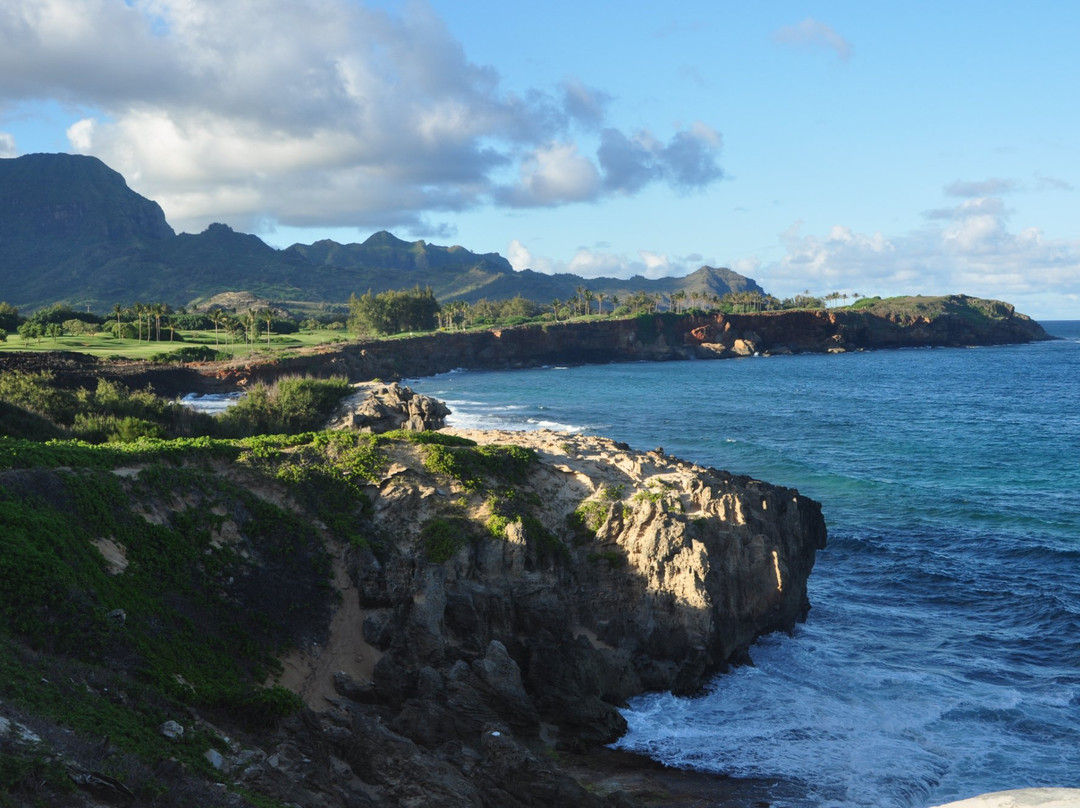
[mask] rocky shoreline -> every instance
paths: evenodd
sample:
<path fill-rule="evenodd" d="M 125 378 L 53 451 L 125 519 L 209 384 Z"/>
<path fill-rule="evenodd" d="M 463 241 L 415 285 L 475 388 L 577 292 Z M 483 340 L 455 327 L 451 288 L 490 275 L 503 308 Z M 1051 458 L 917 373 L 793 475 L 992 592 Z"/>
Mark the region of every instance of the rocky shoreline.
<path fill-rule="evenodd" d="M 510 369 L 557 364 L 577 365 L 637 361 L 675 361 L 922 347 L 962 347 L 1010 344 L 1052 339 L 1039 324 L 1004 303 L 954 296 L 944 299 L 945 311 L 936 316 L 881 314 L 868 310 L 786 311 L 751 314 L 655 314 L 619 319 L 523 326 L 470 332 L 445 332 L 388 340 L 363 340 L 306 350 L 288 357 L 237 362 L 189 363 L 185 365 L 163 365 L 140 361 L 107 361 L 72 352 L 30 353 L 0 351 L 0 368 L 53 372 L 57 385 L 93 387 L 96 378 L 106 378 L 136 389 L 150 385 L 163 396 L 234 391 L 256 382 L 269 382 L 285 376 L 346 377 L 352 382 L 428 376 L 457 369 Z"/>
<path fill-rule="evenodd" d="M 750 660 L 749 648 L 764 633 L 789 630 L 808 613 L 807 581 L 827 534 L 820 504 L 788 489 L 600 438 L 551 432 L 444 431 L 437 447 L 394 439 L 382 470 L 363 489 L 370 503 L 364 526 L 373 542 L 336 547 L 331 579 L 336 604 L 323 636 L 313 637 L 282 660 L 282 673 L 266 683 L 295 691 L 309 708 L 286 719 L 270 734 L 234 737 L 212 763 L 222 782 L 307 808 L 397 806 L 760 806 L 775 798 L 777 785 L 670 770 L 643 758 L 604 748 L 626 730 L 619 707 L 643 691 L 698 692 L 713 675 Z M 77 385 L 101 376 L 164 393 L 229 390 L 287 375 L 344 375 L 353 380 L 418 375 L 459 367 L 514 367 L 563 361 L 717 358 L 750 354 L 850 350 L 918 344 L 978 344 L 962 326 L 918 322 L 871 329 L 820 312 L 770 318 L 758 316 L 666 317 L 427 337 L 362 344 L 260 365 L 162 368 L 139 363 L 100 363 L 82 356 L 3 355 L 3 367 L 52 370 L 60 384 Z M 441 428 L 446 408 L 397 385 L 372 384 L 338 415 L 338 427 L 380 434 L 394 428 Z M 981 337 L 987 344 L 1043 338 L 1020 320 Z M 218 536 L 241 536 L 243 528 L 221 504 Z M 257 495 L 290 508 L 288 493 L 262 481 Z M 223 466 L 218 473 L 250 486 L 251 470 Z M 155 519 L 168 520 L 169 500 L 154 504 Z M 209 732 L 201 716 L 190 722 Z"/>
<path fill-rule="evenodd" d="M 311 709 L 307 723 L 293 721 L 288 741 L 302 746 L 293 756 L 310 764 L 239 767 L 239 781 L 303 806 L 355 805 L 761 805 L 766 785 L 671 770 L 632 755 L 603 749 L 626 729 L 618 706 L 648 689 L 694 694 L 717 672 L 749 660 L 748 649 L 760 634 L 791 629 L 808 611 L 807 578 L 827 535 L 819 504 L 791 490 L 695 465 L 657 452 L 640 453 L 606 439 L 550 432 L 443 431 L 488 446 L 527 450 L 535 460 L 509 490 L 496 495 L 426 470 L 419 451 L 399 446 L 381 479 L 371 486 L 373 530 L 393 544 L 381 551 L 350 551 L 340 558 L 335 582 L 342 599 L 324 642 L 295 651 L 277 682 L 299 693 Z M 427 541 L 432 527 L 450 522 L 468 539 L 431 564 Z M 303 750 L 314 728 L 340 764 L 312 769 L 313 754 Z M 365 803 L 329 796 L 358 789 L 357 778 L 378 792 Z M 280 748 L 265 748 L 266 759 L 283 760 Z"/>

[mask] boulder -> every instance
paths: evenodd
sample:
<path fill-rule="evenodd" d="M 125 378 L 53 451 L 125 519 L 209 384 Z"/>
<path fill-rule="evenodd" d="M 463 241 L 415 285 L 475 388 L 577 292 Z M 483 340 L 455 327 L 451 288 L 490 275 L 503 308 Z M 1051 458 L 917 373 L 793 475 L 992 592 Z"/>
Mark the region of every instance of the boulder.
<path fill-rule="evenodd" d="M 354 429 L 362 432 L 379 434 L 400 429 L 419 431 L 441 429 L 445 424 L 445 417 L 451 413 L 444 403 L 433 398 L 416 393 L 406 386 L 394 383 L 387 385 L 358 384 L 358 392 L 345 400 L 331 421 L 330 428 L 343 429 Z"/>

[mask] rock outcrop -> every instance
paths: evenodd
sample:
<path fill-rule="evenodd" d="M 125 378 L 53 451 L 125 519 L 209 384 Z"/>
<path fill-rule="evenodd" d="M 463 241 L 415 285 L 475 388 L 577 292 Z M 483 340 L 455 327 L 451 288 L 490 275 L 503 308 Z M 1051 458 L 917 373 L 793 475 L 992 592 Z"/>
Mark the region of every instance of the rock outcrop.
<path fill-rule="evenodd" d="M 694 693 L 714 674 L 743 661 L 761 633 L 790 629 L 808 611 L 807 578 L 827 536 L 819 505 L 796 492 L 593 437 L 550 432 L 498 433 L 447 430 L 365 437 L 336 433 L 218 444 L 146 445 L 142 454 L 52 446 L 28 457 L 6 455 L 11 466 L 0 473 L 0 501 L 18 518 L 11 553 L 19 581 L 58 580 L 61 593 L 27 620 L 0 601 L 16 618 L 0 637 L 19 683 L 0 703 L 0 753 L 31 767 L 44 759 L 57 764 L 40 772 L 58 796 L 42 805 L 128 804 L 167 783 L 176 805 L 246 806 L 245 794 L 308 808 L 395 806 L 629 806 L 638 804 L 615 784 L 600 790 L 564 763 L 619 737 L 626 727 L 618 707 L 646 689 Z M 64 711 L 34 716 L 34 705 L 77 698 L 70 729 Z M 115 758 L 104 735 L 122 729 L 139 739 L 118 738 Z M 49 657 L 53 635 L 65 638 L 66 657 Z M 34 467 L 34 457 L 51 453 L 65 462 Z M 244 685 L 242 671 L 254 669 L 269 677 Z M 280 656 L 281 667 L 263 663 L 261 648 Z M 66 542 L 56 555 L 39 552 L 54 539 Z M 23 647 L 45 632 L 45 650 Z M 56 785 L 72 782 L 78 799 Z M 147 659 L 161 666 L 151 678 Z M 29 596 L 18 608 L 37 608 Z"/>
<path fill-rule="evenodd" d="M 617 707 L 641 691 L 662 689 L 690 695 L 730 664 L 746 661 L 751 643 L 763 633 L 790 629 L 808 613 L 807 578 L 827 536 L 819 504 L 787 489 L 677 460 L 657 451 L 642 454 L 605 439 L 549 432 L 491 433 L 448 430 L 450 434 L 535 456 L 521 476 L 458 479 L 430 469 L 423 448 L 399 444 L 382 478 L 370 487 L 373 531 L 385 540 L 352 555 L 342 610 L 351 609 L 352 622 L 336 622 L 328 643 L 291 658 L 286 682 L 300 691 L 332 737 L 342 735 L 341 755 L 355 774 L 402 802 L 411 794 L 417 805 L 602 805 L 557 767 L 542 750 L 582 751 L 615 740 L 626 728 Z M 326 656 L 348 659 L 347 669 L 311 676 Z M 263 765 L 251 777 L 271 776 Z M 450 547 L 431 543 L 435 534 Z"/>
<path fill-rule="evenodd" d="M 361 432 L 379 434 L 399 429 L 418 431 L 442 429 L 445 425 L 445 419 L 450 413 L 449 408 L 441 401 L 412 391 L 409 387 L 398 384 L 359 383 L 357 392 L 344 400 L 328 426 L 333 429 L 354 429 Z"/>
<path fill-rule="evenodd" d="M 262 365 L 205 368 L 206 385 L 233 386 L 246 380 L 269 380 L 284 375 L 342 375 L 354 380 L 403 378 L 432 375 L 458 369 L 509 369 L 561 364 L 599 364 L 613 362 L 732 358 L 741 356 L 800 353 L 822 353 L 910 347 L 961 347 L 1018 343 L 1052 339 L 1038 323 L 1015 311 L 1010 304 L 956 295 L 944 298 L 915 299 L 910 309 L 888 307 L 838 310 L 802 310 L 739 314 L 654 314 L 625 319 L 536 325 L 462 333 L 441 333 L 384 341 L 361 341 L 311 355 L 303 355 Z"/>

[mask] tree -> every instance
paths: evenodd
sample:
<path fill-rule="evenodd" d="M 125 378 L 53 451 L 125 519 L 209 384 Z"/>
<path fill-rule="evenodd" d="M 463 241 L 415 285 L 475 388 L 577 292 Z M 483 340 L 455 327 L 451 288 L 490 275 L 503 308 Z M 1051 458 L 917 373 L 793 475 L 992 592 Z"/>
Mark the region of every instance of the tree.
<path fill-rule="evenodd" d="M 261 318 L 266 322 L 267 328 L 267 347 L 270 348 L 271 332 L 271 327 L 274 316 L 274 311 L 269 308 L 263 308 L 260 313 Z"/>
<path fill-rule="evenodd" d="M 215 347 L 218 347 L 219 343 L 218 335 L 220 327 L 227 317 L 227 314 L 221 309 L 212 309 L 209 313 L 209 317 L 214 326 L 215 332 Z"/>
<path fill-rule="evenodd" d="M 119 334 L 121 331 L 121 315 L 123 314 L 124 310 L 123 306 L 119 303 L 115 303 L 112 308 L 112 312 L 116 318 L 116 326 L 115 333 Z"/>
<path fill-rule="evenodd" d="M 145 304 L 138 302 L 133 304 L 132 310 L 137 320 L 137 338 L 141 343 L 142 337 L 142 316 L 145 310 Z"/>
<path fill-rule="evenodd" d="M 350 296 L 348 328 L 360 335 L 371 334 L 391 334 L 409 331 L 430 331 L 437 327 L 441 308 L 429 286 L 422 290 L 418 286 L 411 290 L 392 290 L 375 294 L 370 290 L 359 298 L 354 294 Z"/>
<path fill-rule="evenodd" d="M 247 341 L 253 349 L 254 343 L 257 333 L 258 318 L 256 313 L 253 309 L 244 314 L 243 321 L 246 332 Z"/>
<path fill-rule="evenodd" d="M 161 342 L 161 336 L 160 336 L 162 317 L 168 312 L 168 305 L 162 302 L 158 302 L 153 304 L 149 307 L 148 316 L 152 315 L 154 319 L 155 329 L 155 341 Z M 148 332 L 149 330 L 149 318 L 148 320 Z"/>
<path fill-rule="evenodd" d="M 32 339 L 40 343 L 43 332 L 41 324 L 33 321 L 27 321 L 18 327 L 18 332 L 24 343 L 28 343 Z"/>
<path fill-rule="evenodd" d="M 18 309 L 5 301 L 0 302 L 0 326 L 8 331 L 17 330 L 20 324 L 20 319 L 18 313 Z"/>

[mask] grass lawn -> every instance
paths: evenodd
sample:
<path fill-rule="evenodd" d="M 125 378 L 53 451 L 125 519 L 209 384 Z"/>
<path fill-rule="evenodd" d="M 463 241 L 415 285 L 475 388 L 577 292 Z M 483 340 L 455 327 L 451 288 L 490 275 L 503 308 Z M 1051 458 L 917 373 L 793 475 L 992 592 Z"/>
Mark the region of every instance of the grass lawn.
<path fill-rule="evenodd" d="M 245 358 L 255 355 L 278 355 L 306 347 L 349 340 L 349 334 L 340 330 L 318 330 L 279 335 L 271 334 L 269 346 L 264 336 L 252 346 L 246 343 L 226 343 L 219 332 L 216 343 L 214 332 L 210 331 L 176 331 L 177 336 L 183 339 L 173 341 L 163 338 L 162 342 L 150 342 L 133 339 L 118 339 L 101 332 L 93 335 L 69 336 L 26 341 L 17 334 L 9 334 L 5 342 L 0 342 L 0 351 L 74 351 L 107 358 L 116 357 L 147 360 L 156 355 L 194 346 L 206 346 L 230 353 L 237 358 Z"/>

